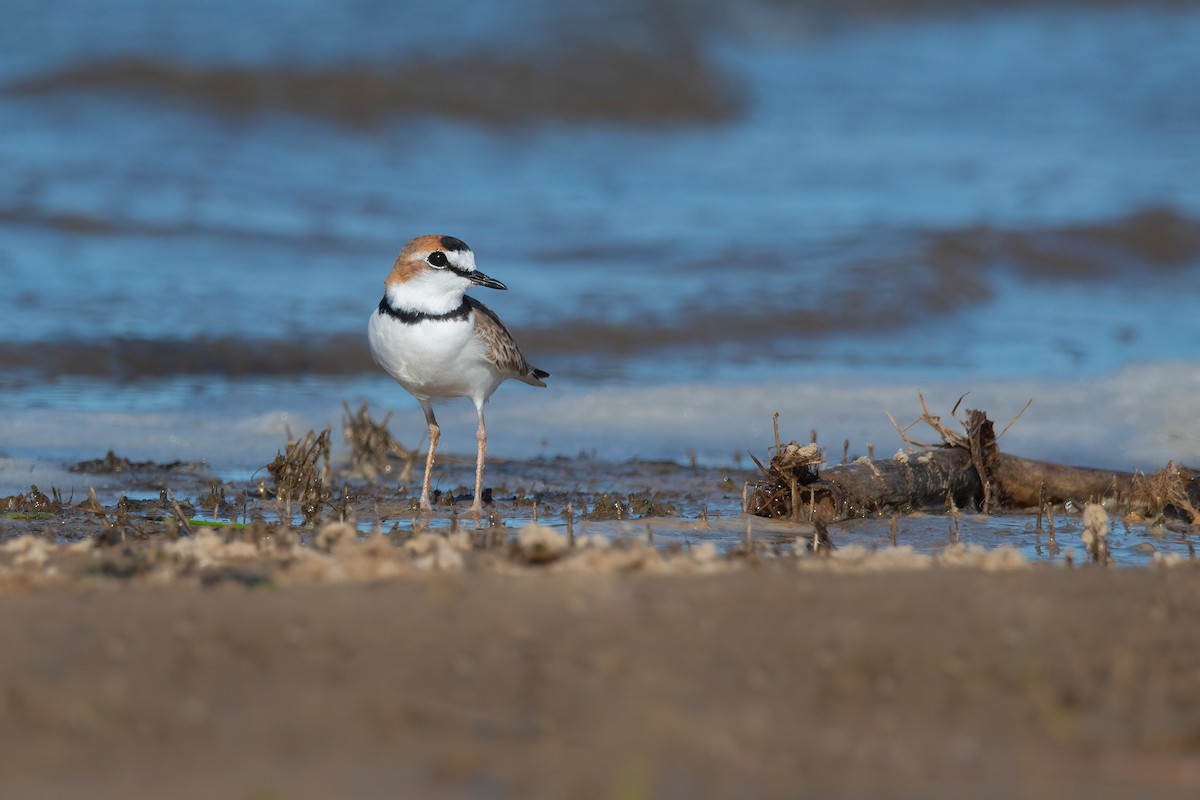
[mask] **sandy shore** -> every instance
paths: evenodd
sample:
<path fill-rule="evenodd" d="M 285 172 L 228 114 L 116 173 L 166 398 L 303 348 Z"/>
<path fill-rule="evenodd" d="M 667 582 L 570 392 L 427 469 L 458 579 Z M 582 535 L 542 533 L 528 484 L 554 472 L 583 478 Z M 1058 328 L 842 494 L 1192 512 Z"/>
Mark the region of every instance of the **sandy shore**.
<path fill-rule="evenodd" d="M 742 517 L 737 511 L 744 474 L 654 462 L 497 462 L 494 514 L 478 526 L 448 506 L 423 519 L 402 494 L 359 484 L 341 489 L 322 511 L 359 520 L 288 529 L 262 520 L 278 503 L 254 498 L 254 484 L 221 482 L 181 465 L 66 472 L 64 478 L 146 498 L 96 502 L 71 483 L 72 502 L 29 492 L 10 499 L 0 528 L 0 795 L 26 798 L 197 798 L 466 797 L 497 798 L 894 797 L 1194 797 L 1200 789 L 1200 570 L 1183 532 L 1110 525 L 1111 544 L 1122 568 L 1086 565 L 1075 518 L 1058 518 L 1059 543 L 1080 556 L 1073 564 L 1021 518 L 962 516 L 961 542 L 947 547 L 948 521 L 938 514 L 904 516 L 892 547 L 884 519 L 832 526 L 833 552 L 811 552 L 812 526 Z M 225 513 L 252 522 L 218 529 L 200 524 L 218 498 Z M 175 501 L 153 489 L 173 485 Z"/>
<path fill-rule="evenodd" d="M 1200 784 L 1200 572 L 1191 561 L 1138 569 L 1031 566 L 1010 555 L 969 553 L 907 565 L 843 548 L 837 560 L 725 558 L 701 550 L 673 555 L 639 545 L 564 555 L 552 538 L 530 534 L 496 551 L 480 551 L 441 533 L 397 545 L 333 533 L 306 544 L 225 542 L 213 535 L 97 549 L 90 542 L 53 546 L 28 537 L 4 544 L 0 612 L 0 783 L 12 797 L 629 797 L 1195 797 Z"/>

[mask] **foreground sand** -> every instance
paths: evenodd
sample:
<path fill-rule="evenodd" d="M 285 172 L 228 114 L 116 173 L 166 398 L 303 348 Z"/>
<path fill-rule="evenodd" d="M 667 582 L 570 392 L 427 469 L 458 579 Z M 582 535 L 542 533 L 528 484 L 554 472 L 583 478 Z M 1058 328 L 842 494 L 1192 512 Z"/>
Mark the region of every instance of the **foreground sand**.
<path fill-rule="evenodd" d="M 1196 797 L 1200 782 L 1200 571 L 1191 563 L 1132 569 L 1029 566 L 1008 556 L 965 553 L 913 565 L 842 552 L 842 565 L 798 553 L 792 561 L 715 557 L 705 550 L 672 558 L 639 545 L 560 557 L 553 536 L 481 555 L 442 535 L 402 546 L 333 535 L 269 557 L 207 536 L 105 549 L 83 544 L 50 547 L 25 539 L 6 542 L 0 613 L 0 779 L 4 797 L 545 797 Z"/>

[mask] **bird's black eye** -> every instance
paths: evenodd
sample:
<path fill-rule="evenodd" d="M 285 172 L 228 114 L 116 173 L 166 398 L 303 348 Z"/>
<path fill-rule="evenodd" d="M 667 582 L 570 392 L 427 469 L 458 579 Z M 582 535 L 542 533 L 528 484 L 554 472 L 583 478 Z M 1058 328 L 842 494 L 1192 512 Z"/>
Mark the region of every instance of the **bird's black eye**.
<path fill-rule="evenodd" d="M 427 262 L 432 266 L 439 269 L 447 267 L 449 263 L 444 252 L 440 251 L 433 251 L 427 258 Z"/>

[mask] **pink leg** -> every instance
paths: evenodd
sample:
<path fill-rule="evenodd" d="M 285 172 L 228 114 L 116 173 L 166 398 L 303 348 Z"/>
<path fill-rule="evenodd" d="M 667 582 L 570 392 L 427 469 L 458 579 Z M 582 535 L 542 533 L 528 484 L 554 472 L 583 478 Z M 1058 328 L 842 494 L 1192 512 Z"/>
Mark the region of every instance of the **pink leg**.
<path fill-rule="evenodd" d="M 430 499 L 430 490 L 431 474 L 440 435 L 440 428 L 435 418 L 431 405 L 423 401 L 422 406 L 426 416 L 428 426 L 429 444 L 423 481 L 423 486 L 420 501 L 420 508 L 424 511 L 432 511 L 432 506 Z"/>
<path fill-rule="evenodd" d="M 477 443 L 478 441 L 474 500 L 471 510 L 472 514 L 482 518 L 483 505 L 482 500 L 482 482 L 487 444 L 487 433 L 482 408 L 478 408 L 479 423 L 477 431 Z"/>

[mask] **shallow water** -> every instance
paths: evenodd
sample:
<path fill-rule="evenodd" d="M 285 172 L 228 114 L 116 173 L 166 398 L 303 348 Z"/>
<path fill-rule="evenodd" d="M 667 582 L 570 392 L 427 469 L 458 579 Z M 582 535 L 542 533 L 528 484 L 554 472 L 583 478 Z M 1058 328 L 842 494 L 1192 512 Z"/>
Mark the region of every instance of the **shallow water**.
<path fill-rule="evenodd" d="M 481 266 L 513 289 L 481 296 L 505 318 L 531 361 L 554 375 L 547 392 L 504 386 L 488 410 L 496 456 L 591 454 L 727 464 L 766 447 L 772 411 L 782 411 L 789 439 L 817 429 L 832 449 L 899 446 L 883 411 L 911 419 L 918 388 L 945 414 L 963 391 L 1000 421 L 1036 400 L 1005 444 L 1025 456 L 1130 469 L 1200 460 L 1200 430 L 1193 417 L 1200 321 L 1178 299 L 1200 295 L 1200 96 L 1186 89 L 1200 69 L 1200 11 L 1188 4 L 1055 4 L 1021 9 L 983 1 L 964 14 L 932 2 L 881 15 L 869 4 L 678 4 L 665 0 L 569 10 L 530 0 L 514 15 L 474 1 L 442 5 L 433 19 L 412 4 L 212 3 L 173 8 L 133 1 L 110 10 L 75 1 L 9 11 L 0 38 L 0 455 L 59 463 L 97 456 L 112 447 L 133 458 L 206 459 L 224 474 L 240 475 L 269 460 L 286 430 L 337 424 L 342 400 L 395 411 L 394 433 L 409 443 L 423 435 L 416 404 L 370 364 L 362 331 L 394 252 L 416 232 L 452 232 L 473 245 Z M 473 448 L 471 409 L 451 403 L 444 413 L 448 453 Z"/>
<path fill-rule="evenodd" d="M 579 540 L 595 536 L 619 543 L 641 542 L 665 550 L 687 550 L 711 543 L 719 553 L 753 553 L 763 559 L 808 556 L 814 535 L 812 524 L 741 515 L 743 485 L 757 479 L 756 471 L 699 465 L 690 467 L 664 461 L 613 462 L 583 456 L 523 461 L 498 460 L 489 467 L 486 484 L 494 501 L 483 521 L 472 520 L 468 513 L 474 464 L 470 459 L 450 457 L 439 461 L 434 473 L 435 513 L 426 517 L 412 507 L 412 499 L 419 490 L 419 471 L 405 484 L 397 471 L 369 485 L 338 470 L 329 483 L 334 497 L 320 509 L 320 522 L 350 520 L 363 535 L 377 530 L 399 541 L 419 532 L 476 532 L 497 543 L 515 536 L 522 527 L 536 522 Z M 260 496 L 259 481 L 271 486 L 265 467 L 252 474 L 214 476 L 204 464 L 113 474 L 90 474 L 0 460 L 0 496 L 29 489 L 30 482 L 59 488 L 69 510 L 47 522 L 61 543 L 98 533 L 101 524 L 86 511 L 71 510 L 93 490 L 100 503 L 111 509 L 121 499 L 158 501 L 164 487 L 193 518 L 223 524 L 262 521 L 272 524 L 287 519 L 309 539 L 316 530 L 297 504 Z M 1032 563 L 1079 565 L 1090 560 L 1081 538 L 1080 509 L 1059 507 L 1043 520 L 1017 513 L 988 516 L 975 514 L 913 513 L 896 517 L 894 536 L 888 516 L 849 520 L 828 527 L 835 548 L 905 549 L 921 556 L 942 554 L 951 545 L 985 549 L 1010 548 Z M 1165 525 L 1126 522 L 1115 516 L 1109 521 L 1107 540 L 1112 565 L 1143 566 L 1162 558 L 1194 559 L 1196 531 L 1177 521 Z M 0 539 L 31 531 L 19 523 L 0 523 Z M 215 509 L 210 501 L 214 483 L 224 501 Z M 164 506 L 151 519 L 177 516 L 178 512 Z M 155 531 L 162 523 L 141 523 L 135 513 L 132 523 Z M 913 564 L 900 556 L 888 568 L 904 568 Z M 453 506 L 445 506 L 438 498 L 440 492 L 455 497 Z"/>

